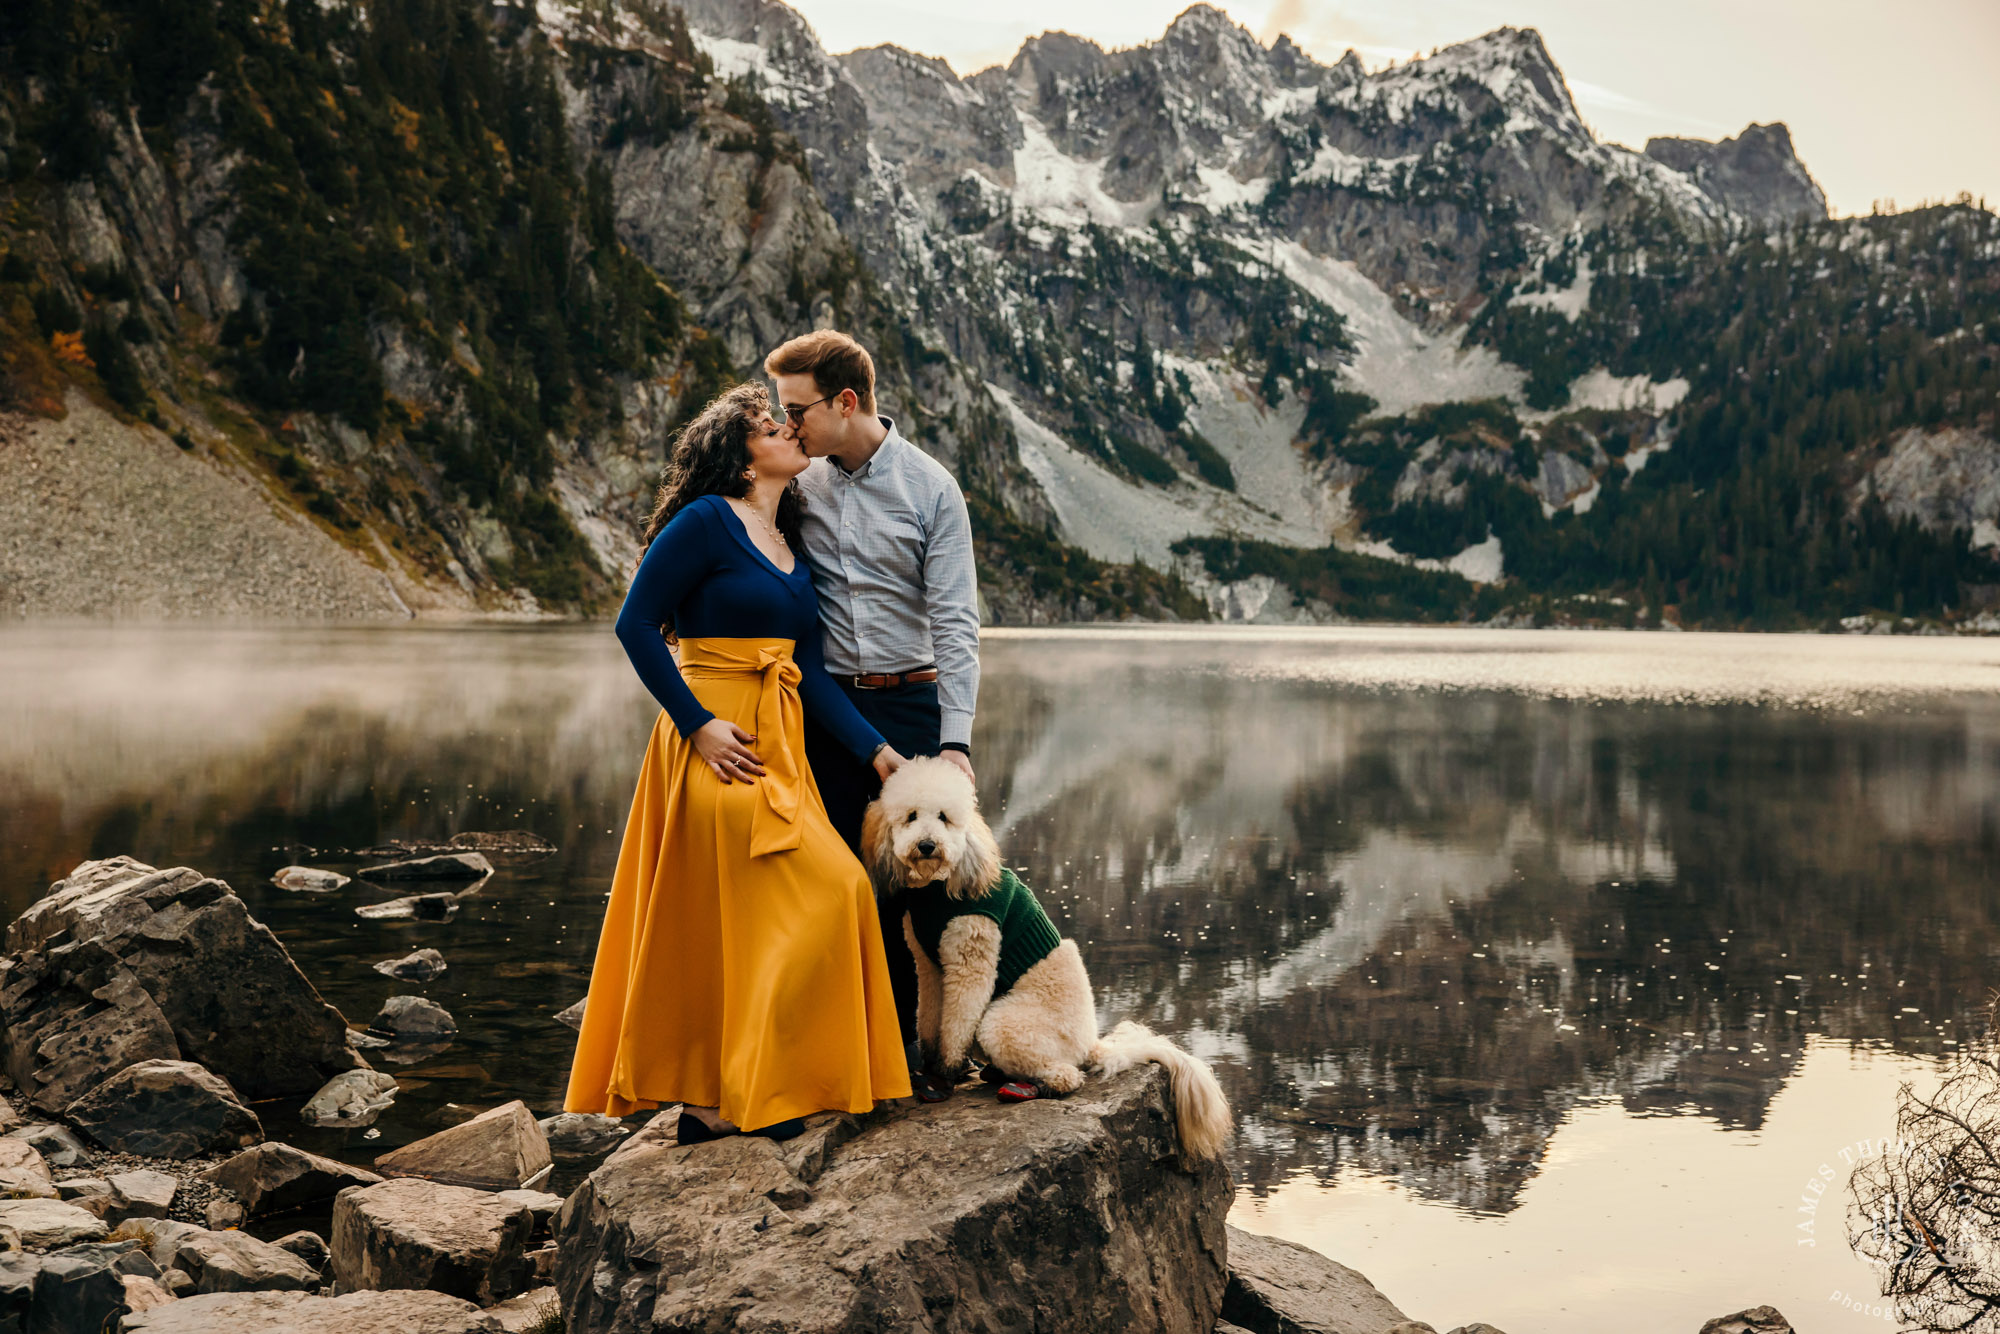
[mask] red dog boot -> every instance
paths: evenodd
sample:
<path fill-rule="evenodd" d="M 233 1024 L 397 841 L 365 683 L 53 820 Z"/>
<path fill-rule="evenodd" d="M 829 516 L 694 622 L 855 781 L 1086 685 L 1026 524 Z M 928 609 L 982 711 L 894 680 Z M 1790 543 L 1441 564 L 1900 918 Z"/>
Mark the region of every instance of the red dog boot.
<path fill-rule="evenodd" d="M 1000 1101 L 1014 1103 L 1024 1102 L 1038 1099 L 1044 1096 L 1038 1084 L 1030 1080 L 1013 1080 L 1000 1085 L 997 1090 L 997 1096 Z"/>
<path fill-rule="evenodd" d="M 925 1072 L 916 1072 L 911 1075 L 913 1095 L 921 1102 L 931 1104 L 944 1102 L 952 1096 L 953 1090 L 949 1082 Z"/>

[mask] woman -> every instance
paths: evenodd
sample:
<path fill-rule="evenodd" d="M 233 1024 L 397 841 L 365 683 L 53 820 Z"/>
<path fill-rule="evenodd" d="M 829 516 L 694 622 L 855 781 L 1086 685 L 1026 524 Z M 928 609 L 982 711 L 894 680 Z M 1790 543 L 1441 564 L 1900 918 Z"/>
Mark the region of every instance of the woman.
<path fill-rule="evenodd" d="M 565 1103 L 567 1111 L 622 1114 L 676 1100 L 685 1104 L 679 1132 L 683 1144 L 743 1130 L 782 1139 L 800 1132 L 803 1115 L 822 1110 L 866 1111 L 878 1100 L 909 1095 L 910 1087 L 869 881 L 830 823 L 803 757 L 802 707 L 885 777 L 903 762 L 824 672 L 816 595 L 797 538 L 802 503 L 793 481 L 810 460 L 772 419 L 764 389 L 744 384 L 721 395 L 684 429 L 670 458 L 640 565 L 616 626 L 637 673 L 665 710 L 653 729 L 621 848 Z M 663 636 L 678 636 L 678 666 Z"/>

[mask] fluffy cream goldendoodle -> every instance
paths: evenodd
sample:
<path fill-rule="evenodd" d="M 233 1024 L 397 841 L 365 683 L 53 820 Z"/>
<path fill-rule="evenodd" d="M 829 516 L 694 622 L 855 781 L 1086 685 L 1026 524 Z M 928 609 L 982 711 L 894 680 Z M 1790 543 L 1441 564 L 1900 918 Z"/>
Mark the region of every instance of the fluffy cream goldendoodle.
<path fill-rule="evenodd" d="M 920 1042 L 935 1071 L 952 1082 L 962 1075 L 975 1046 L 1009 1079 L 1030 1081 L 1051 1094 L 1068 1094 L 1083 1084 L 1085 1065 L 1110 1075 L 1149 1060 L 1169 1069 L 1182 1147 L 1190 1158 L 1214 1158 L 1228 1140 L 1232 1126 L 1225 1097 L 1209 1066 L 1139 1023 L 1123 1022 L 1100 1040 L 1091 987 L 1075 941 L 1061 939 L 1029 889 L 1002 866 L 995 839 L 978 812 L 975 791 L 960 769 L 939 759 L 918 759 L 895 771 L 866 813 L 861 846 L 878 887 L 929 887 L 912 899 L 902 925 L 917 963 L 919 990 L 917 1021 Z"/>

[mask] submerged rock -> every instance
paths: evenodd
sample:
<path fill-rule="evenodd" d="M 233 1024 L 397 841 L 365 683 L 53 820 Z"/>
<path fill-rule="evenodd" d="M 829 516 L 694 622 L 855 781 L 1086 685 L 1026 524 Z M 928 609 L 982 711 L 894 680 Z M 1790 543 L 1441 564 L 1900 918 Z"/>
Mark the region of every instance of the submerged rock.
<path fill-rule="evenodd" d="M 302 1292 L 222 1294 L 187 1298 L 126 1318 L 121 1334 L 218 1334 L 222 1331 L 247 1334 L 494 1334 L 495 1324 L 472 1303 L 433 1291 L 364 1291 L 333 1297 L 312 1296 Z"/>
<path fill-rule="evenodd" d="M 6 958 L 0 961 L 0 1015 L 7 1072 L 35 1106 L 54 1114 L 104 1080 L 139 1060 L 192 1061 L 209 1069 L 250 1100 L 306 1093 L 335 1073 L 363 1064 L 344 1042 L 345 1022 L 304 977 L 276 937 L 252 916 L 227 884 L 187 868 L 159 870 L 126 857 L 82 863 L 9 925 Z"/>
<path fill-rule="evenodd" d="M 97 1142 L 114 1151 L 158 1157 L 192 1158 L 217 1149 L 239 1149 L 262 1140 L 262 1125 L 226 1081 L 199 1065 L 184 1061 L 151 1060 L 134 1064 L 103 1081 L 64 1110 L 67 1119 Z"/>
<path fill-rule="evenodd" d="M 552 1173 L 553 1162 L 544 1133 L 522 1101 L 516 1100 L 377 1158 L 374 1165 L 387 1177 L 421 1177 L 458 1186 L 493 1191 L 539 1187 Z"/>
<path fill-rule="evenodd" d="M 1793 1328 L 1787 1319 L 1771 1305 L 1762 1305 L 1710 1320 L 1701 1327 L 1700 1334 L 1794 1334 Z"/>
<path fill-rule="evenodd" d="M 441 1291 L 486 1305 L 532 1287 L 527 1251 L 534 1229 L 534 1215 L 529 1206 L 489 1192 L 405 1178 L 343 1191 L 335 1202 L 330 1246 L 334 1278 L 341 1290 L 419 1288 Z"/>
<path fill-rule="evenodd" d="M 558 850 L 553 843 L 533 832 L 522 830 L 499 831 L 466 831 L 453 836 L 448 845 L 454 849 L 522 857 L 544 856 L 553 854 Z"/>
<path fill-rule="evenodd" d="M 421 982 L 431 980 L 446 970 L 447 964 L 439 951 L 429 947 L 419 949 L 399 959 L 380 962 L 373 965 L 375 971 L 400 980 Z"/>
<path fill-rule="evenodd" d="M 400 898 L 376 904 L 359 906 L 354 910 L 358 916 L 372 920 L 448 920 L 458 912 L 458 898 L 453 894 L 441 892 Z"/>
<path fill-rule="evenodd" d="M 202 1179 L 229 1190 L 251 1218 L 282 1213 L 332 1198 L 349 1186 L 376 1184 L 383 1179 L 378 1174 L 279 1143 L 265 1143 L 252 1147 L 203 1174 Z"/>
<path fill-rule="evenodd" d="M 399 995 L 387 998 L 372 1023 L 371 1028 L 400 1037 L 407 1036 L 423 1038 L 456 1034 L 458 1030 L 454 1019 L 444 1007 L 419 996 Z"/>
<path fill-rule="evenodd" d="M 1245 1232 L 1228 1226 L 1229 1281 L 1222 1303 L 1222 1318 L 1255 1334 L 1346 1334 L 1354 1330 L 1387 1331 L 1409 1319 L 1364 1276 L 1297 1243 Z"/>
<path fill-rule="evenodd" d="M 399 1087 L 393 1075 L 372 1069 L 347 1071 L 331 1079 L 313 1095 L 301 1109 L 301 1119 L 310 1125 L 320 1126 L 342 1124 L 357 1126 L 369 1125 L 392 1104 Z"/>
<path fill-rule="evenodd" d="M 562 1213 L 556 1274 L 570 1334 L 728 1328 L 748 1322 L 794 1334 L 929 1327 L 944 1310 L 956 1329 L 1059 1328 L 1079 1334 L 1209 1334 L 1219 1314 L 1227 1277 L 1224 1220 L 1231 1199 L 1227 1171 L 1217 1162 L 1183 1168 L 1165 1073 L 1151 1065 L 1108 1079 L 1093 1079 L 1071 1097 L 1009 1106 L 973 1096 L 870 1115 L 817 1118 L 802 1137 L 783 1145 L 745 1136 L 685 1148 L 659 1142 L 623 1147 L 571 1196 Z"/>
<path fill-rule="evenodd" d="M 271 884 L 286 890 L 305 892 L 328 892 L 336 890 L 351 882 L 351 878 L 342 874 L 328 870 L 299 866 L 288 866 L 273 874 Z"/>
<path fill-rule="evenodd" d="M 477 880 L 493 873 L 493 864 L 482 854 L 475 851 L 465 851 L 392 862 L 361 868 L 358 873 L 363 878 L 377 880 Z"/>

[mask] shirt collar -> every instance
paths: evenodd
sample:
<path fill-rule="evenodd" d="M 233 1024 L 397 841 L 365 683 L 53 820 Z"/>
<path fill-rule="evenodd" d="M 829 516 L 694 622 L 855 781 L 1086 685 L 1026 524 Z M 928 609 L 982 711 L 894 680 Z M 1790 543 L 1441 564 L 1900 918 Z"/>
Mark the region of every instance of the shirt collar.
<path fill-rule="evenodd" d="M 861 467 L 851 472 L 842 469 L 836 460 L 830 460 L 848 479 L 857 481 L 869 477 L 878 465 L 893 466 L 896 451 L 908 446 L 892 418 L 878 414 L 878 421 L 887 429 L 887 435 L 875 452 Z"/>

